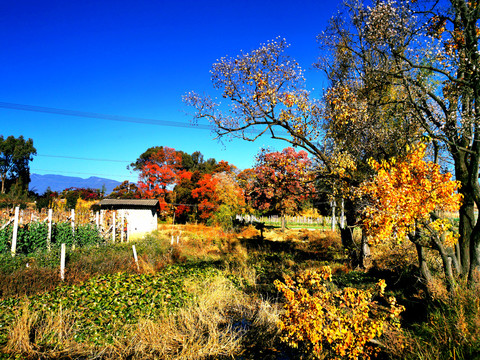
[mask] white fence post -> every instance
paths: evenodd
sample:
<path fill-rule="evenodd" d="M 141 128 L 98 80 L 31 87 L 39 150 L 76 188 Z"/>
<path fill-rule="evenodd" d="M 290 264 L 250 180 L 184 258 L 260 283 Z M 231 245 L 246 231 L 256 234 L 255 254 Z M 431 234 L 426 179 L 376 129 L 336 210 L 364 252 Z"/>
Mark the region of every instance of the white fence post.
<path fill-rule="evenodd" d="M 335 221 L 336 223 L 335 214 L 336 203 L 334 199 L 331 203 L 332 209 L 332 213 L 331 226 L 331 230 L 334 231 L 335 231 Z"/>
<path fill-rule="evenodd" d="M 48 225 L 47 244 L 47 248 L 49 252 L 51 251 L 51 247 L 52 231 L 52 223 L 53 211 L 52 209 L 48 209 Z"/>
<path fill-rule="evenodd" d="M 112 238 L 112 243 L 115 243 L 116 229 L 116 211 L 113 211 L 113 221 Z"/>
<path fill-rule="evenodd" d="M 66 248 L 65 243 L 62 243 L 61 246 L 61 255 L 60 272 L 61 280 L 64 281 L 65 275 L 65 262 Z"/>
<path fill-rule="evenodd" d="M 71 220 L 72 234 L 73 238 L 72 249 L 73 251 L 75 248 L 75 210 L 73 209 L 71 209 Z"/>
<path fill-rule="evenodd" d="M 345 228 L 345 224 L 344 207 L 344 200 L 342 197 L 341 206 L 341 228 L 343 229 Z"/>
<path fill-rule="evenodd" d="M 101 210 L 100 213 L 100 226 L 103 230 L 104 228 L 104 218 L 103 220 L 104 214 L 104 210 Z"/>
<path fill-rule="evenodd" d="M 135 245 L 132 245 L 133 252 L 134 258 L 137 268 L 138 272 L 139 271 L 139 267 L 137 254 L 136 250 Z"/>
<path fill-rule="evenodd" d="M 123 244 L 124 240 L 124 211 L 122 208 L 121 213 L 121 241 Z"/>
<path fill-rule="evenodd" d="M 95 216 L 96 218 L 96 227 L 98 231 L 99 229 L 100 224 L 99 219 L 99 212 L 97 211 Z"/>
<path fill-rule="evenodd" d="M 13 258 L 16 254 L 17 236 L 18 232 L 19 214 L 19 208 L 18 206 L 15 208 L 14 223 L 12 238 L 11 253 L 11 254 Z"/>

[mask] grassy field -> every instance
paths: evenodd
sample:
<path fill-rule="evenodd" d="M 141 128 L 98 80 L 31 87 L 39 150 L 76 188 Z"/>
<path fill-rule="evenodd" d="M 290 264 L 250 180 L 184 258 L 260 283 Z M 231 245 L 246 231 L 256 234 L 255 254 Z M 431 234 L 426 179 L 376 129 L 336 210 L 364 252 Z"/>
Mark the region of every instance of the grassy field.
<path fill-rule="evenodd" d="M 386 281 L 388 294 L 396 297 L 398 302 L 405 306 L 400 329 L 386 329 L 379 340 L 376 351 L 381 359 L 427 359 L 474 358 L 480 344 L 475 326 L 480 324 L 478 297 L 470 290 L 465 290 L 452 300 L 439 282 L 434 297 L 428 295 L 416 276 L 414 255 L 409 247 L 382 248 L 372 255 L 373 266 L 368 270 L 352 269 L 337 234 L 329 231 L 288 229 L 285 234 L 276 229 L 266 229 L 263 240 L 255 227 L 246 227 L 242 231 L 227 233 L 218 228 L 192 225 L 164 226 L 145 239 L 134 243 L 87 247 L 68 252 L 65 282 L 59 280 L 59 256 L 55 253 L 37 253 L 27 257 L 3 257 L 0 262 L 0 346 L 3 359 L 64 359 L 68 358 L 133 359 L 307 359 L 316 357 L 309 346 L 291 347 L 286 343 L 278 325 L 284 311 L 284 299 L 274 285 L 274 281 L 329 265 L 333 275 L 332 285 L 337 289 L 351 288 L 368 289 L 382 279 Z M 136 246 L 139 262 L 134 263 L 131 244 Z M 463 332 L 459 337 L 459 325 Z"/>

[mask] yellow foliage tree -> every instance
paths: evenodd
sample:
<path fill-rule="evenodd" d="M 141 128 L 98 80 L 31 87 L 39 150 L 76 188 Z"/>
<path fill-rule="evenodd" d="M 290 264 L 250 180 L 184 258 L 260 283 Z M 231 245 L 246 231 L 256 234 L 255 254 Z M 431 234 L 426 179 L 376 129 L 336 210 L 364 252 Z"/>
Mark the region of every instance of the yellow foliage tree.
<path fill-rule="evenodd" d="M 442 174 L 439 165 L 429 161 L 424 161 L 426 147 L 423 143 L 410 150 L 403 159 L 378 162 L 371 160 L 370 164 L 376 172 L 375 177 L 364 183 L 360 189 L 361 195 L 369 200 L 368 204 L 363 211 L 363 226 L 372 243 L 392 239 L 399 242 L 408 237 L 416 246 L 419 258 L 419 264 L 426 281 L 430 280 L 430 275 L 423 256 L 423 247 L 429 247 L 439 251 L 443 262 L 445 273 L 450 286 L 453 282 L 452 263 L 458 268 L 458 261 L 453 250 L 458 235 L 452 231 L 452 226 L 447 218 L 442 218 L 442 213 L 458 211 L 463 196 L 457 192 L 461 184 L 457 181 L 453 181 L 450 173 Z"/>

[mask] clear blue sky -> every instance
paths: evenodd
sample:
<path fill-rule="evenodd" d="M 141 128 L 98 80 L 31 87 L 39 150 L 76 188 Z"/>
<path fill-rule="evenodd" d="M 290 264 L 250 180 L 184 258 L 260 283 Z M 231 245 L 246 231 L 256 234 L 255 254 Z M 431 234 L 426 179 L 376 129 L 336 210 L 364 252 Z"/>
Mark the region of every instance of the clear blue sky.
<path fill-rule="evenodd" d="M 330 17 L 337 11 L 339 1 L 222 1 L 100 0 L 44 1 L 4 0 L 0 2 L 0 55 L 0 103 L 26 105 L 129 117 L 189 123 L 188 109 L 182 102 L 182 95 L 192 90 L 202 93 L 212 91 L 209 71 L 213 62 L 223 56 L 236 56 L 241 50 L 248 51 L 278 36 L 284 37 L 291 45 L 289 52 L 306 71 L 309 86 L 319 96 L 324 83 L 322 75 L 311 67 L 319 53 L 315 38 L 325 27 Z M 242 169 L 253 166 L 255 156 L 261 146 L 271 146 L 280 150 L 288 144 L 263 138 L 253 143 L 236 140 L 220 145 L 208 130 L 114 121 L 11 109 L 0 106 L 0 134 L 32 138 L 38 153 L 31 165 L 31 173 L 54 174 L 83 177 L 96 176 L 114 179 L 136 181 L 138 177 L 125 168 L 149 147 L 163 145 L 190 153 L 199 150 L 207 158 L 227 161 Z M 101 159 L 117 161 L 101 161 L 84 159 Z"/>

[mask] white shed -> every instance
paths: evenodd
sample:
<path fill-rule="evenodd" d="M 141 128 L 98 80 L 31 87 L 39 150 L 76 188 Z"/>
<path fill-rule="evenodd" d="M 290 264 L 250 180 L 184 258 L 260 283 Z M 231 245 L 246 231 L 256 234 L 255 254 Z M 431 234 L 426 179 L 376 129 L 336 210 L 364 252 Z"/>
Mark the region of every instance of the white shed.
<path fill-rule="evenodd" d="M 141 199 L 103 199 L 99 203 L 101 211 L 104 210 L 117 210 L 117 220 L 123 215 L 128 223 L 127 227 L 130 240 L 131 239 L 137 239 L 143 237 L 144 235 L 157 229 L 157 215 L 159 208 L 159 200 Z"/>

